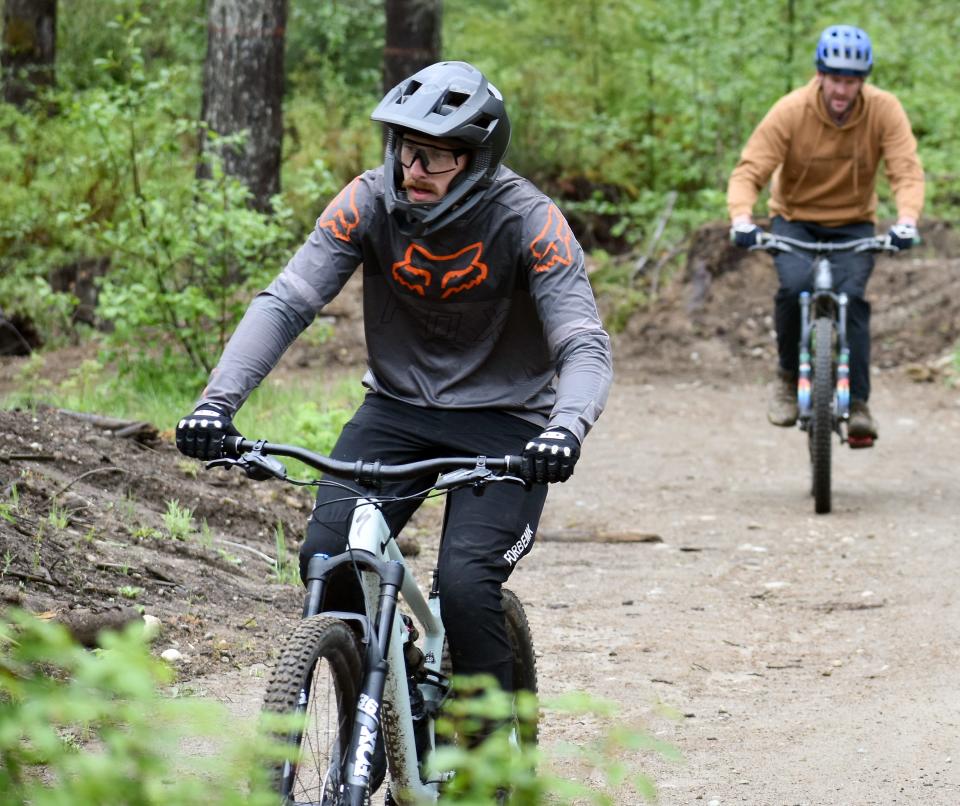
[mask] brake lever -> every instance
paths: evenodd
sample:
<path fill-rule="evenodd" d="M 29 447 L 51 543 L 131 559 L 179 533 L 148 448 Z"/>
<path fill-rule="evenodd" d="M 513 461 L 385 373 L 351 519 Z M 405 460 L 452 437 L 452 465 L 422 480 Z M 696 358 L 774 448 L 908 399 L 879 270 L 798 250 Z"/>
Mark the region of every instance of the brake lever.
<path fill-rule="evenodd" d="M 224 467 L 229 469 L 235 466 L 240 468 L 250 479 L 261 481 L 276 478 L 284 481 L 287 476 L 287 469 L 283 463 L 272 457 L 266 456 L 256 451 L 251 451 L 238 458 L 231 458 L 225 457 L 208 462 L 205 466 L 208 470 L 217 467 Z"/>
<path fill-rule="evenodd" d="M 244 454 L 237 462 L 249 478 L 260 481 L 274 478 L 285 480 L 287 476 L 287 469 L 285 465 L 274 457 L 266 456 L 255 450 Z"/>
<path fill-rule="evenodd" d="M 234 466 L 240 464 L 240 460 L 238 459 L 227 457 L 223 457 L 218 459 L 212 460 L 205 463 L 205 468 L 208 470 L 218 467 L 224 467 L 228 470 Z"/>

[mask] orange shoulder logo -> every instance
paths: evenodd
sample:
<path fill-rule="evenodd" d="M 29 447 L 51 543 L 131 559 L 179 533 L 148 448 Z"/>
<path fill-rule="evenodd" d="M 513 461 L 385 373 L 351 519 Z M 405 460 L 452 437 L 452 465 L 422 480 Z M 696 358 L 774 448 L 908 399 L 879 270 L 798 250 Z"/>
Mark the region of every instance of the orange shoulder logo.
<path fill-rule="evenodd" d="M 358 176 L 334 198 L 323 212 L 318 222 L 318 226 L 329 230 L 334 237 L 342 241 L 350 242 L 352 231 L 360 224 L 360 216 L 355 203 L 355 196 L 359 181 Z"/>
<path fill-rule="evenodd" d="M 397 283 L 422 297 L 426 297 L 428 292 L 443 299 L 479 285 L 488 278 L 488 266 L 480 260 L 483 253 L 483 243 L 477 242 L 449 255 L 436 255 L 413 243 L 406 250 L 403 259 L 393 264 L 391 273 Z M 440 279 L 438 287 L 434 285 L 434 279 L 439 275 Z"/>
<path fill-rule="evenodd" d="M 568 266 L 573 262 L 571 247 L 572 232 L 566 221 L 555 204 L 550 204 L 545 225 L 531 243 L 530 248 L 536 260 L 533 270 L 538 273 L 549 271 L 557 265 Z"/>

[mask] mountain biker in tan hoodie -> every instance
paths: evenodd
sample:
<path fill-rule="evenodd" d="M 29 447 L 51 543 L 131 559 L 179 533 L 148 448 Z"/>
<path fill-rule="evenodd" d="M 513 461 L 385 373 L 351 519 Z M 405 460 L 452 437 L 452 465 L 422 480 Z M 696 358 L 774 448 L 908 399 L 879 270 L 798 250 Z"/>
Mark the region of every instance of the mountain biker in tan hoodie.
<path fill-rule="evenodd" d="M 897 223 L 890 230 L 891 243 L 900 249 L 910 248 L 916 239 L 916 226 L 924 201 L 924 178 L 909 120 L 895 95 L 864 83 L 874 59 L 868 34 L 854 26 L 840 25 L 824 29 L 816 49 L 817 74 L 809 83 L 777 101 L 751 135 L 728 182 L 727 198 L 734 242 L 745 247 L 756 243 L 760 230 L 752 222 L 752 210 L 762 188 L 771 180 L 769 208 L 773 233 L 808 241 L 845 241 L 874 235 L 877 203 L 876 175 L 882 159 L 897 207 Z M 849 435 L 853 438 L 877 438 L 877 428 L 867 405 L 870 391 L 870 306 L 863 296 L 875 261 L 871 253 L 839 253 L 834 260 L 835 289 L 848 295 L 848 333 L 851 355 L 851 404 Z M 778 381 L 768 408 L 768 418 L 773 425 L 792 426 L 798 418 L 796 386 L 800 332 L 799 294 L 811 286 L 809 259 L 799 254 L 781 253 L 774 257 L 780 285 L 774 301 L 779 357 Z"/>

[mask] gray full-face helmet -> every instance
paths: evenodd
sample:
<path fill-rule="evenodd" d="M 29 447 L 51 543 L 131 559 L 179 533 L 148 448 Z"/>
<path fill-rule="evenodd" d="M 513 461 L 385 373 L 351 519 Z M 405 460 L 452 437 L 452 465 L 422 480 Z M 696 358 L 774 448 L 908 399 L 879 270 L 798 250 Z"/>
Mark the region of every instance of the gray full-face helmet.
<path fill-rule="evenodd" d="M 500 92 L 473 66 L 464 62 L 439 62 L 422 69 L 390 90 L 372 113 L 372 119 L 385 124 L 387 133 L 384 169 L 386 206 L 389 212 L 396 213 L 405 232 L 416 237 L 433 233 L 464 215 L 478 203 L 496 175 L 510 140 L 510 123 Z M 396 151 L 398 139 L 406 131 L 462 143 L 471 155 L 467 169 L 455 177 L 446 195 L 437 202 L 417 203 L 410 201 L 402 185 L 402 169 Z"/>

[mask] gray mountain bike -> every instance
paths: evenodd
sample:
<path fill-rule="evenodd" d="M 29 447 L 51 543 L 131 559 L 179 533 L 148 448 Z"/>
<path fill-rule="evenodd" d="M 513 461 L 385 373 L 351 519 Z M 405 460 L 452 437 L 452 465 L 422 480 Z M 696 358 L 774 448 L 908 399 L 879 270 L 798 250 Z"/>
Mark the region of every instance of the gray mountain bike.
<path fill-rule="evenodd" d="M 817 514 L 829 513 L 832 508 L 832 438 L 835 433 L 841 443 L 854 448 L 872 447 L 873 438 L 850 438 L 847 431 L 850 413 L 849 350 L 847 339 L 847 294 L 835 292 L 830 255 L 845 252 L 899 252 L 887 236 L 870 237 L 843 242 L 808 242 L 764 232 L 751 250 L 808 254 L 811 259 L 812 290 L 800 293 L 801 327 L 797 392 L 800 429 L 807 432 L 811 467 L 811 490 Z"/>
<path fill-rule="evenodd" d="M 276 789 L 283 805 L 364 806 L 389 775 L 385 806 L 436 802 L 448 773 L 431 776 L 424 762 L 437 743 L 433 722 L 451 692 L 449 656 L 440 611 L 437 569 L 426 598 L 411 573 L 380 510 L 380 501 L 373 492 L 382 481 L 414 478 L 433 473 L 441 474 L 431 488 L 437 495 L 469 486 L 479 495 L 491 483 L 525 483 L 519 476 L 520 457 L 441 458 L 393 466 L 372 462 L 337 461 L 299 447 L 227 437 L 224 458 L 209 462 L 207 467 L 236 466 L 258 481 L 273 478 L 299 485 L 336 485 L 356 501 L 345 552 L 336 556 L 317 555 L 309 560 L 302 621 L 283 646 L 265 692 L 264 711 L 302 716 L 302 727 L 282 738 L 291 745 L 292 759 L 275 770 Z M 514 658 L 513 690 L 537 692 L 537 678 L 532 636 L 524 610 L 517 596 L 504 588 L 502 602 Z M 331 573 L 344 568 L 356 573 L 366 600 L 366 613 L 320 610 Z M 368 495 L 331 479 L 293 480 L 276 456 L 292 457 L 328 475 L 355 481 Z M 510 733 L 513 741 L 536 743 L 538 726 L 515 719 Z M 400 596 L 411 616 L 401 614 L 397 604 Z M 423 634 L 422 649 L 415 644 L 418 624 Z"/>

